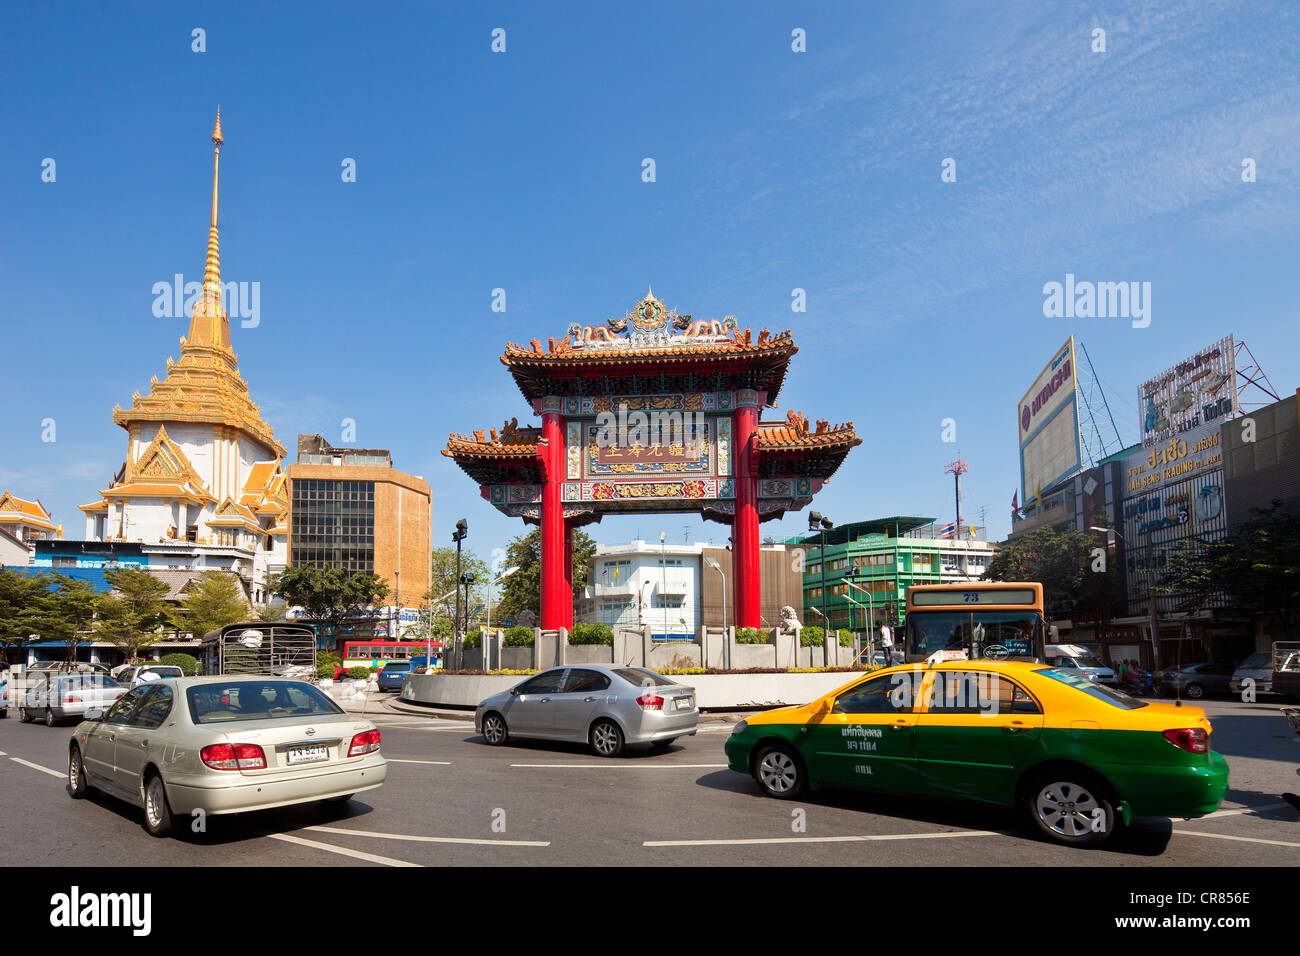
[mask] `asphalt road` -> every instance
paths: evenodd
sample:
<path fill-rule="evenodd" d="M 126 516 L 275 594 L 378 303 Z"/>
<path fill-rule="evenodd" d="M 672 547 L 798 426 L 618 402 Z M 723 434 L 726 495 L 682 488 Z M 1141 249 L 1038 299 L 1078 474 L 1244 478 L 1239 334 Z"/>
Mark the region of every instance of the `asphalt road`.
<path fill-rule="evenodd" d="M 634 749 L 624 758 L 604 761 L 575 746 L 520 742 L 497 750 L 474 734 L 471 722 L 382 713 L 373 718 L 381 725 L 390 769 L 387 784 L 336 810 L 315 805 L 234 817 L 210 818 L 206 831 L 158 841 L 144 832 L 141 811 L 109 797 L 73 802 L 65 788 L 66 752 L 72 728 L 19 723 L 14 715 L 0 722 L 0 864 L 7 866 L 238 865 L 319 866 L 572 865 L 887 865 L 1282 866 L 1300 860 L 1300 813 L 1278 799 L 1282 791 L 1300 791 L 1300 746 L 1275 703 L 1206 702 L 1214 726 L 1213 743 L 1229 760 L 1233 787 L 1221 812 L 1196 821 L 1145 820 L 1116 834 L 1101 850 L 1071 850 L 1041 841 L 1011 811 L 850 791 L 824 790 L 794 804 L 761 797 L 751 779 L 726 770 L 722 746 L 732 721 L 706 721 L 697 737 L 680 739 L 666 754 Z"/>

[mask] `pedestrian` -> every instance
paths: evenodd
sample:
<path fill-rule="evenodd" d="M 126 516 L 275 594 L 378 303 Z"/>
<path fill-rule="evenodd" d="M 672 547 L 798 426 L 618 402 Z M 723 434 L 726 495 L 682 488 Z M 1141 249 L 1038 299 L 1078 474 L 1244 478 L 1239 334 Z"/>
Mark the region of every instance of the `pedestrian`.
<path fill-rule="evenodd" d="M 1118 684 L 1122 686 L 1127 683 L 1128 663 L 1126 659 L 1121 658 L 1117 669 L 1118 677 Z"/>

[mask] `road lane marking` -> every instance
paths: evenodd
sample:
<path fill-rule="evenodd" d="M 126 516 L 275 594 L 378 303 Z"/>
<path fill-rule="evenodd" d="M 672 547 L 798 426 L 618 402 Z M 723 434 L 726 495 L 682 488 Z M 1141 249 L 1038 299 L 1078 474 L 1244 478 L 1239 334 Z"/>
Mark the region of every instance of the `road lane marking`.
<path fill-rule="evenodd" d="M 451 761 L 439 761 L 411 759 L 402 759 L 386 757 L 386 761 L 390 763 L 403 763 L 416 764 L 439 765 L 450 765 Z"/>
<path fill-rule="evenodd" d="M 1174 829 L 1172 833 L 1178 835 L 1188 835 L 1216 839 L 1278 846 L 1300 848 L 1300 842 L 1290 842 L 1204 832 L 1197 831 Z"/>
<path fill-rule="evenodd" d="M 9 759 L 23 765 L 58 778 L 63 779 L 65 775 L 63 772 L 54 770 L 32 762 L 16 757 L 11 756 Z"/>
<path fill-rule="evenodd" d="M 674 764 L 616 763 L 588 763 L 578 764 L 556 763 L 513 763 L 508 766 L 515 768 L 583 769 L 714 769 L 725 768 L 729 765 L 724 763 L 714 764 Z"/>
<path fill-rule="evenodd" d="M 423 868 L 422 864 L 409 862 L 309 840 L 286 834 L 267 833 L 266 837 L 338 854 L 361 860 L 394 867 L 404 867 Z"/>
<path fill-rule="evenodd" d="M 1007 835 L 994 831 L 958 831 L 930 833 L 886 835 L 852 835 L 842 836 L 727 839 L 644 841 L 642 847 L 711 846 L 758 845 L 777 844 L 856 842 L 994 836 L 1002 836 Z"/>
<path fill-rule="evenodd" d="M 476 838 L 458 838 L 396 834 L 371 831 L 364 831 L 320 825 L 306 827 L 313 831 L 344 835 L 413 842 L 452 844 L 503 846 L 528 847 L 550 847 L 550 841 L 524 841 Z"/>
<path fill-rule="evenodd" d="M 1196 819 L 1201 820 L 1215 819 L 1226 816 L 1245 814 L 1269 810 L 1284 808 L 1291 805 L 1283 802 L 1269 804 L 1257 805 L 1218 811 Z"/>

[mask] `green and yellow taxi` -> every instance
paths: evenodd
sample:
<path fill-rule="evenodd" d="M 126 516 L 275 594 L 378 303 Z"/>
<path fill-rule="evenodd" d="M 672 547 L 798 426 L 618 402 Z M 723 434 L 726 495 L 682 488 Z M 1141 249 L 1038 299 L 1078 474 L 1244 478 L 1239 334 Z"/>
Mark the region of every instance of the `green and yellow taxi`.
<path fill-rule="evenodd" d="M 1196 818 L 1216 811 L 1229 790 L 1227 761 L 1210 747 L 1211 725 L 1203 709 L 1138 699 L 1069 672 L 1029 661 L 957 660 L 939 663 L 901 665 L 875 671 L 804 706 L 781 708 L 751 716 L 737 724 L 725 746 L 730 769 L 753 776 L 763 793 L 783 800 L 798 797 L 809 787 L 844 786 L 1021 808 L 1034 827 L 1050 840 L 1067 845 L 1096 845 L 1136 817 Z"/>

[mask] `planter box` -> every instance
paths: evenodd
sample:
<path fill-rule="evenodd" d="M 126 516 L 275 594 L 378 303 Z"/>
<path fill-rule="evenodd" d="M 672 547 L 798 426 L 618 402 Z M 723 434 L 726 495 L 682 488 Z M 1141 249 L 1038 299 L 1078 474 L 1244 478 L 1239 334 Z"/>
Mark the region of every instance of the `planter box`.
<path fill-rule="evenodd" d="M 811 674 L 680 675 L 672 678 L 675 682 L 695 688 L 698 707 L 708 709 L 763 708 L 807 703 L 863 675 L 863 671 Z M 506 691 L 527 678 L 520 676 L 435 675 L 408 675 L 401 698 L 418 703 L 460 707 L 475 707 L 485 698 Z"/>

